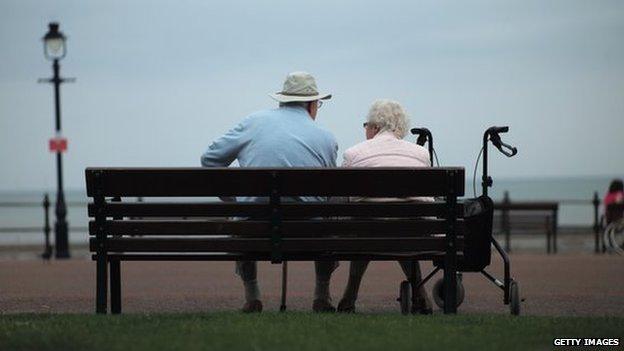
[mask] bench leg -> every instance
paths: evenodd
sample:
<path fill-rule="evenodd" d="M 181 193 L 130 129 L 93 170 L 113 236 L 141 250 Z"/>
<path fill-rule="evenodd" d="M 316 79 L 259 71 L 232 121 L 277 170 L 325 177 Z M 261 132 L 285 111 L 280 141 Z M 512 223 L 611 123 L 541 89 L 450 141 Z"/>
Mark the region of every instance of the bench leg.
<path fill-rule="evenodd" d="M 552 240 L 551 235 L 551 231 L 550 218 L 548 217 L 546 217 L 545 222 L 546 237 L 547 245 L 547 253 L 550 254 L 551 252 L 551 244 Z"/>
<path fill-rule="evenodd" d="M 412 310 L 414 310 L 414 306 L 417 306 L 418 304 L 419 289 L 417 289 L 418 283 L 419 283 L 417 275 L 417 261 L 411 260 L 408 264 L 410 269 L 409 270 L 409 274 L 408 279 L 410 283 L 412 296 L 411 295 Z"/>
<path fill-rule="evenodd" d="M 101 314 L 107 314 L 107 285 L 108 281 L 107 276 L 107 259 L 106 255 L 100 254 L 97 255 L 96 266 L 96 313 Z"/>
<path fill-rule="evenodd" d="M 457 314 L 457 272 L 455 267 L 450 267 L 446 264 L 444 271 L 444 314 Z"/>
<path fill-rule="evenodd" d="M 556 254 L 557 252 L 557 229 L 555 226 L 553 229 L 553 253 Z"/>
<path fill-rule="evenodd" d="M 409 264 L 409 274 L 407 280 L 409 280 L 411 288 L 412 288 L 412 310 L 414 305 L 415 306 L 416 306 L 418 290 L 416 290 L 416 286 L 418 283 L 418 281 L 416 281 L 416 261 L 409 261 L 408 266 Z"/>
<path fill-rule="evenodd" d="M 547 245 L 547 253 L 550 254 L 551 252 L 551 237 L 550 230 L 548 230 L 547 233 L 546 237 Z"/>
<path fill-rule="evenodd" d="M 288 263 L 289 262 L 285 261 L 283 262 L 282 263 L 282 284 L 281 299 L 280 310 L 281 312 L 286 311 L 287 307 L 286 305 L 287 291 L 287 287 Z"/>
<path fill-rule="evenodd" d="M 110 298 L 111 304 L 111 313 L 116 314 L 121 314 L 121 283 L 120 260 L 110 260 L 110 286 L 111 294 Z"/>

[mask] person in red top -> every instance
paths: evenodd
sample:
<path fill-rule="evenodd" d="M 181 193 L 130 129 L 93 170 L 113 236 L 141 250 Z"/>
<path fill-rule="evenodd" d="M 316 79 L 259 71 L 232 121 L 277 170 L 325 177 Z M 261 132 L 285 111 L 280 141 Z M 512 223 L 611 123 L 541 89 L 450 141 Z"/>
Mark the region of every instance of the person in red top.
<path fill-rule="evenodd" d="M 609 205 L 614 204 L 620 204 L 624 203 L 624 184 L 621 179 L 616 179 L 611 182 L 608 193 L 605 196 L 604 200 L 606 225 L 618 219 L 622 218 L 622 211 L 618 209 L 616 213 L 612 210 L 609 210 Z"/>

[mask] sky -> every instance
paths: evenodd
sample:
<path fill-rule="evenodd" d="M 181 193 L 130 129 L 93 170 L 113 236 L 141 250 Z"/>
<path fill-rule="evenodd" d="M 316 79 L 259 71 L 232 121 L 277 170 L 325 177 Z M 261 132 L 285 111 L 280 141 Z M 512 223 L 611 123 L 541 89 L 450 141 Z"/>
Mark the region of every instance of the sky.
<path fill-rule="evenodd" d="M 317 122 L 335 135 L 339 145 L 339 163 L 345 149 L 365 139 L 362 123 L 371 104 L 377 97 L 398 100 L 410 115 L 411 125 L 430 128 L 442 166 L 462 166 L 471 177 L 484 129 L 493 125 L 509 125 L 510 131 L 503 140 L 518 147 L 519 154 L 511 160 L 493 151 L 490 161 L 492 176 L 509 178 L 624 176 L 624 1 L 367 1 L 279 1 L 189 1 L 113 1 L 1 0 L 0 11 L 0 190 L 54 189 L 56 185 L 55 156 L 47 150 L 48 139 L 54 135 L 53 90 L 51 84 L 38 84 L 36 79 L 51 77 L 51 63 L 44 58 L 41 39 L 50 21 L 58 21 L 67 38 L 67 55 L 61 62 L 61 75 L 78 79 L 62 86 L 62 128 L 70 148 L 64 156 L 65 188 L 83 190 L 85 166 L 199 167 L 199 157 L 210 143 L 251 112 L 276 106 L 267 94 L 279 91 L 288 72 L 302 70 L 315 75 L 319 89 L 334 96 L 320 111 Z"/>

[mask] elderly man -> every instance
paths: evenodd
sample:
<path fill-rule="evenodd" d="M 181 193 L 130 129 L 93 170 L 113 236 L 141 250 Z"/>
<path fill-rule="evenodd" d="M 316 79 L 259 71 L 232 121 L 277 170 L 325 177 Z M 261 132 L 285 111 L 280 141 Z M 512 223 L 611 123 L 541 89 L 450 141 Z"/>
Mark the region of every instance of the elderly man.
<path fill-rule="evenodd" d="M 331 94 L 319 94 L 314 77 L 304 72 L 292 72 L 286 78 L 282 91 L 269 96 L 279 102 L 279 108 L 256 112 L 250 115 L 223 136 L 212 143 L 200 159 L 203 167 L 228 167 L 236 158 L 241 167 L 335 167 L 338 146 L 333 134 L 320 128 L 315 122 L 318 110 L 322 105 L 322 101 L 331 98 Z M 243 312 L 262 312 L 262 304 L 257 279 L 257 264 L 252 261 L 236 262 L 236 271 L 243 281 L 246 301 L 243 307 Z M 336 310 L 331 304 L 329 285 L 331 275 L 337 266 L 337 262 L 320 262 L 315 262 L 316 274 L 316 283 L 313 306 L 314 312 L 332 312 Z M 294 201 L 314 201 L 319 199 L 298 198 Z M 246 198 L 242 201 L 263 201 L 258 198 Z"/>
<path fill-rule="evenodd" d="M 421 146 L 402 140 L 405 136 L 409 127 L 409 123 L 406 113 L 399 103 L 389 100 L 376 100 L 369 111 L 364 127 L 367 140 L 348 149 L 344 152 L 343 167 L 430 167 L 428 150 Z M 350 265 L 350 273 L 348 283 L 338 307 L 338 312 L 354 312 L 360 284 L 369 262 L 365 261 L 353 261 Z M 427 314 L 432 312 L 430 300 L 422 286 L 418 293 L 417 299 L 418 303 L 414 305 L 412 312 Z M 399 261 L 401 266 L 408 279 L 413 273 L 418 283 L 422 279 L 418 262 L 414 262 L 415 272 L 411 272 L 412 263 L 408 261 Z M 432 201 L 432 198 L 408 198 L 406 199 L 351 199 L 351 201 Z"/>

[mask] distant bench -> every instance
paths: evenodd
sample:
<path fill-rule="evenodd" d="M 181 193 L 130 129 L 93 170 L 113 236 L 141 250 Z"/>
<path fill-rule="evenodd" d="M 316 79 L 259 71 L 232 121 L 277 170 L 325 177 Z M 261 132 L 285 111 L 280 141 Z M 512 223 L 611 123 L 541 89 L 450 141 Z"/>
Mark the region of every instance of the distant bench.
<path fill-rule="evenodd" d="M 445 287 L 445 313 L 456 313 L 456 273 L 459 269 L 483 269 L 490 261 L 490 233 L 465 237 L 466 230 L 463 219 L 463 206 L 456 201 L 464 192 L 464 168 L 391 168 L 357 169 L 331 168 L 327 169 L 279 168 L 274 169 L 242 168 L 87 168 L 86 173 L 87 194 L 94 201 L 88 205 L 90 246 L 97 267 L 96 296 L 96 313 L 107 313 L 107 285 L 110 270 L 110 304 L 112 313 L 121 313 L 121 261 L 220 261 L 253 260 L 278 262 L 298 260 L 429 260 L 444 270 Z M 290 196 L 357 196 L 378 197 L 443 196 L 446 200 L 431 203 L 413 202 L 375 203 L 286 202 L 284 197 Z M 251 196 L 266 197 L 266 203 L 228 203 L 208 200 L 204 197 Z M 121 203 L 123 197 L 205 198 L 200 202 L 188 200 L 173 202 L 154 199 L 139 203 Z M 412 282 L 412 291 L 418 287 Z"/>
<path fill-rule="evenodd" d="M 546 241 L 546 249 L 547 253 L 557 253 L 558 202 L 515 202 L 503 201 L 494 204 L 494 215 L 493 224 L 494 232 L 503 234 L 505 237 L 505 251 L 511 252 L 511 234 L 518 235 L 522 234 L 531 235 L 545 235 Z"/>

